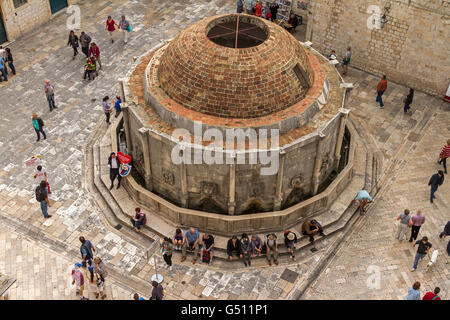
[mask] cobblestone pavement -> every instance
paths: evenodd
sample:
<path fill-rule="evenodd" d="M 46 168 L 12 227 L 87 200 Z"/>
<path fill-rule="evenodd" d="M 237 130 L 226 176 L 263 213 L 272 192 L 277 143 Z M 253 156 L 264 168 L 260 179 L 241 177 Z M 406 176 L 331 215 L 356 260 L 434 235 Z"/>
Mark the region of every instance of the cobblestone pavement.
<path fill-rule="evenodd" d="M 0 271 L 19 278 L 15 288 L 11 288 L 11 298 L 24 299 L 64 299 L 71 296 L 68 291 L 66 271 L 78 254 L 79 236 L 83 235 L 91 240 L 108 266 L 133 277 L 121 280 L 116 276 L 117 288 L 147 285 L 154 270 L 144 257 L 145 245 L 127 237 L 104 222 L 102 215 L 83 187 L 83 149 L 98 126 L 103 125 L 102 118 L 101 98 L 105 95 L 113 96 L 118 93 L 117 79 L 129 70 L 134 58 L 139 56 L 162 41 L 171 38 L 193 22 L 207 16 L 235 11 L 235 0 L 185 0 L 171 1 L 143 0 L 125 1 L 114 0 L 110 1 L 81 2 L 82 28 L 99 44 L 104 69 L 93 82 L 81 81 L 83 59 L 72 60 L 72 50 L 66 46 L 68 31 L 65 27 L 66 14 L 60 14 L 37 31 L 11 44 L 19 74 L 0 84 L 4 120 L 0 124 L 0 218 L 1 230 L 13 226 L 13 231 L 0 231 L 0 246 L 6 257 L 0 256 Z M 421 138 L 417 133 L 427 124 L 427 134 L 421 141 L 423 153 L 414 152 L 415 157 L 407 157 L 401 169 L 405 176 L 399 176 L 392 188 L 404 180 L 399 192 L 386 192 L 374 212 L 386 202 L 381 213 L 395 215 L 408 201 L 417 201 L 422 207 L 426 213 L 432 210 L 426 207 L 426 190 L 424 182 L 433 171 L 437 149 L 448 136 L 448 113 L 435 98 L 417 93 L 412 115 L 403 117 L 399 110 L 405 88 L 391 84 L 385 96 L 386 110 L 376 110 L 373 94 L 378 78 L 352 70 L 348 79 L 356 84 L 350 102 L 354 120 L 386 157 L 385 164 L 395 163 L 396 153 L 403 145 Z M 318 259 L 317 255 L 290 267 L 249 269 L 245 272 L 222 272 L 200 266 L 194 268 L 189 263 L 181 264 L 176 259 L 173 272 L 162 271 L 168 299 L 274 299 L 295 298 L 295 283 L 282 279 L 291 269 L 301 281 L 303 272 Z M 42 154 L 42 164 L 46 167 L 53 192 L 51 196 L 52 206 L 48 211 L 54 216 L 46 221 L 43 217 L 32 193 L 36 184 L 32 176 L 37 163 L 30 167 L 25 166 L 25 160 L 36 154 Z M 395 223 L 382 218 L 374 220 L 369 241 L 366 233 L 358 234 L 359 257 L 382 250 L 383 245 L 395 243 L 386 235 L 393 232 Z M 107 14 L 117 18 L 124 13 L 133 25 L 133 31 L 126 47 L 117 34 L 115 43 L 111 44 L 103 28 Z M 17 252 L 34 247 L 39 254 L 39 272 L 52 278 L 51 294 L 46 290 L 51 281 L 43 283 L 30 280 L 23 271 L 27 270 L 24 261 L 34 261 L 35 253 L 16 258 Z M 330 297 L 339 290 L 334 286 L 337 278 L 346 285 L 354 280 L 341 281 L 347 276 L 365 276 L 365 272 L 350 274 L 348 265 L 360 263 L 347 254 L 340 263 L 342 275 L 325 283 L 331 284 L 322 294 L 310 296 L 316 298 Z M 43 81 L 48 78 L 55 84 L 58 109 L 50 114 L 43 91 Z M 31 123 L 31 112 L 36 112 L 43 118 L 48 139 L 37 143 Z M 376 298 L 391 296 L 390 287 L 372 295 L 372 291 L 362 290 L 359 297 Z M 110 297 L 127 299 L 131 289 L 116 289 L 114 284 L 106 290 L 112 290 Z M 437 233 L 445 217 L 427 222 L 424 231 Z M 443 208 L 448 184 L 438 191 L 435 212 Z M 434 268 L 448 277 L 448 264 L 446 270 L 440 261 Z M 400 297 L 405 289 L 405 283 L 399 283 L 395 297 Z M 148 296 L 150 289 L 137 290 Z M 56 291 L 53 287 L 54 278 L 58 282 Z M 437 245 L 438 241 L 432 237 L 431 241 Z M 70 251 L 70 256 L 59 255 Z M 375 219 L 373 212 L 368 219 Z M 392 259 L 400 259 L 396 253 Z M 25 239 L 29 234 L 33 240 Z M 344 294 L 333 298 L 344 298 Z M 374 259 L 383 259 L 377 255 Z M 409 260 L 406 269 L 410 268 Z"/>
<path fill-rule="evenodd" d="M 66 256 L 43 247 L 41 243 L 37 242 L 17 233 L 13 230 L 0 227 L 0 273 L 7 274 L 17 279 L 16 281 L 8 291 L 8 298 L 12 300 L 51 300 L 56 299 L 63 300 L 75 300 L 80 298 L 75 293 L 75 287 L 71 285 L 71 272 L 75 261 Z M 106 283 L 105 290 L 108 299 L 118 299 L 127 300 L 132 299 L 133 292 L 123 288 L 115 282 L 108 279 Z M 96 289 L 95 284 L 91 284 L 86 280 L 84 296 L 95 299 L 94 293 Z M 87 274 L 84 279 L 88 279 Z"/>
<path fill-rule="evenodd" d="M 375 204 L 370 208 L 363 224 L 351 234 L 318 279 L 304 295 L 303 299 L 404 299 L 408 288 L 416 281 L 422 282 L 421 293 L 432 290 L 438 285 L 441 289 L 441 298 L 450 299 L 450 260 L 445 248 L 449 240 L 442 240 L 437 237 L 450 217 L 450 184 L 446 174 L 446 180 L 439 190 L 433 205 L 429 201 L 428 179 L 440 168 L 436 161 L 443 144 L 450 136 L 450 105 L 418 93 L 413 104 L 413 115 L 404 115 L 401 100 L 407 89 L 390 85 L 385 110 L 376 109 L 373 87 L 377 83 L 372 81 L 370 86 L 360 87 L 355 92 L 359 105 L 355 104 L 357 117 L 364 118 L 372 125 L 366 127 L 387 158 L 392 157 L 399 147 L 398 143 L 405 135 L 410 143 L 417 141 L 417 148 L 407 151 L 405 161 L 396 160 L 397 166 L 386 183 Z M 436 264 L 427 270 L 428 257 L 423 260 L 415 272 L 411 271 L 417 247 L 413 248 L 411 242 L 396 240 L 397 223 L 396 218 L 407 207 L 413 212 L 420 208 L 427 218 L 420 231 L 419 238 L 427 236 L 435 249 L 440 253 Z M 407 134 L 407 128 L 413 128 L 425 118 L 431 119 L 420 136 Z M 380 272 L 380 286 L 373 286 L 374 274 L 377 267 Z M 360 72 L 353 71 L 354 76 Z"/>

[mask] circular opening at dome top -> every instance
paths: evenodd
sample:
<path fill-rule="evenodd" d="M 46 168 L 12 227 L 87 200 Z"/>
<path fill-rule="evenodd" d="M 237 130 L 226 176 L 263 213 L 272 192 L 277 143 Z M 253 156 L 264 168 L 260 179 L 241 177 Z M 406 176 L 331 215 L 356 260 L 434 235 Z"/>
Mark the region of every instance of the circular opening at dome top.
<path fill-rule="evenodd" d="M 231 15 L 213 21 L 210 25 L 207 32 L 207 37 L 215 43 L 221 46 L 232 48 L 248 48 L 260 45 L 262 43 L 268 38 L 268 31 L 266 26 L 260 21 L 247 15 Z"/>

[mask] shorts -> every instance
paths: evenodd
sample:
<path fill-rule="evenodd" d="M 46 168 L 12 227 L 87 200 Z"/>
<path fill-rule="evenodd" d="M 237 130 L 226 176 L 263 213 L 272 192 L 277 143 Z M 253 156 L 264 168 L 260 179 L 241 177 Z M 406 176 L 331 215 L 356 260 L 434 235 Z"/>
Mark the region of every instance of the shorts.
<path fill-rule="evenodd" d="M 214 252 L 214 248 L 212 248 L 208 251 L 213 252 Z M 206 250 L 205 246 L 202 246 L 201 250 L 202 248 L 202 250 Z"/>

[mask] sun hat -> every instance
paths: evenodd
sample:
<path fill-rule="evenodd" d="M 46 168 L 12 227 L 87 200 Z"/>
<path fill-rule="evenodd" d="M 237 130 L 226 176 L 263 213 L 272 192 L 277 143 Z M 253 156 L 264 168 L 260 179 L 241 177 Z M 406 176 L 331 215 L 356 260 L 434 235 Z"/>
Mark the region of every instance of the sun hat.
<path fill-rule="evenodd" d="M 287 236 L 287 239 L 291 241 L 294 240 L 295 236 L 291 231 Z"/>

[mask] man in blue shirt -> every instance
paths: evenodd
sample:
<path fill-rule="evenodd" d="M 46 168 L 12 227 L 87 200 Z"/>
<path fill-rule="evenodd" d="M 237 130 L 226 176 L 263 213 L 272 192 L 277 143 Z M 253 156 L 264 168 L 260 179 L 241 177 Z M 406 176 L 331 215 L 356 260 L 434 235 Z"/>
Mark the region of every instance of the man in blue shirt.
<path fill-rule="evenodd" d="M 88 268 L 91 274 L 91 282 L 95 281 L 94 280 L 94 274 L 92 265 L 93 253 L 94 252 L 96 251 L 95 248 L 92 243 L 88 240 L 87 240 L 82 236 L 78 238 L 82 244 L 80 248 L 80 250 L 82 257 L 82 264 L 85 268 L 87 263 L 89 266 Z"/>
<path fill-rule="evenodd" d="M 4 59 L 1 55 L 0 58 L 0 82 L 4 81 L 2 79 L 2 75 L 4 79 L 6 81 L 8 81 L 6 72 L 6 68 Z"/>
<path fill-rule="evenodd" d="M 185 234 L 185 240 L 183 244 L 182 251 L 182 255 L 181 262 L 185 261 L 186 259 L 186 251 L 189 246 L 189 250 L 194 252 L 193 264 L 195 264 L 198 256 L 199 250 L 199 245 L 198 247 L 199 239 L 199 235 L 198 230 L 194 229 L 196 228 L 191 227 Z"/>
<path fill-rule="evenodd" d="M 352 205 L 355 201 L 359 201 L 359 207 L 361 216 L 362 215 L 366 212 L 365 208 L 369 203 L 373 202 L 373 200 L 369 193 L 365 190 L 360 190 L 354 200 L 353 199 L 350 205 Z"/>

